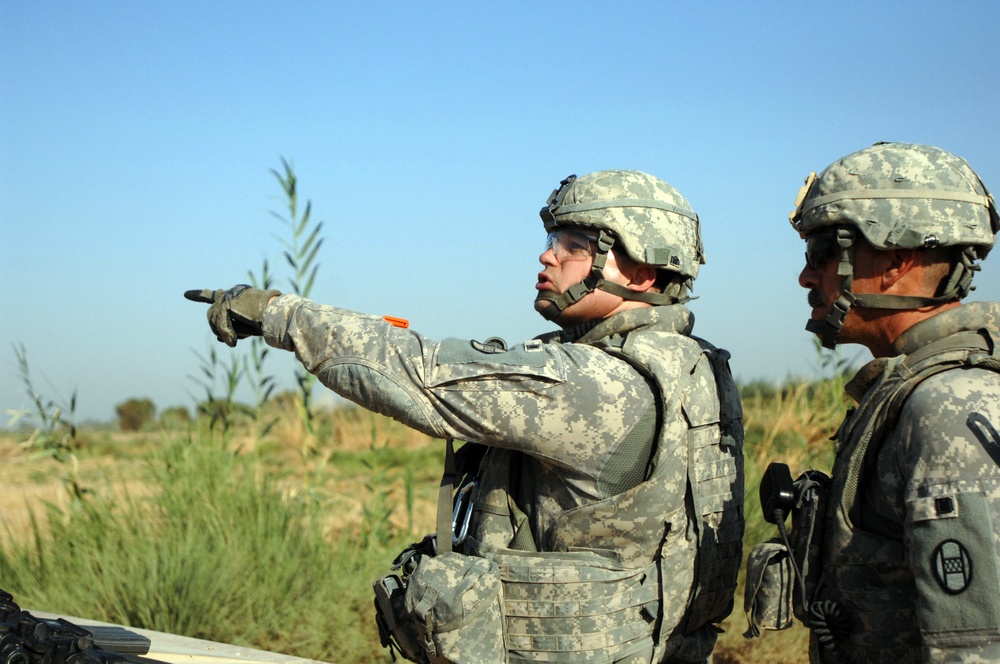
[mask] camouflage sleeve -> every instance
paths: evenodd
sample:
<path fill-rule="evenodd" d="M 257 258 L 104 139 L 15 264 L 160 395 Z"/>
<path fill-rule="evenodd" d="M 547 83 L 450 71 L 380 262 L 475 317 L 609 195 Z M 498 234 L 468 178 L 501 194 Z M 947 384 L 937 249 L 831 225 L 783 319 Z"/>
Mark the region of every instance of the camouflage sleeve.
<path fill-rule="evenodd" d="M 379 317 L 316 304 L 293 295 L 283 295 L 265 309 L 264 334 L 269 345 L 293 351 L 305 367 L 330 389 L 361 406 L 393 418 L 432 437 L 453 438 L 523 451 L 594 477 L 605 457 L 600 451 L 612 449 L 639 420 L 653 400 L 652 388 L 630 364 L 587 345 L 543 343 L 534 339 L 501 352 L 467 340 L 430 341 L 412 331 L 393 327 Z"/>
<path fill-rule="evenodd" d="M 1000 373 L 979 369 L 946 371 L 923 382 L 906 401 L 897 428 L 886 444 L 895 450 L 894 468 L 883 468 L 882 477 L 895 476 L 900 484 L 896 495 L 903 497 L 904 540 L 917 591 L 916 606 L 926 662 L 971 662 L 1000 661 L 1000 461 Z"/>

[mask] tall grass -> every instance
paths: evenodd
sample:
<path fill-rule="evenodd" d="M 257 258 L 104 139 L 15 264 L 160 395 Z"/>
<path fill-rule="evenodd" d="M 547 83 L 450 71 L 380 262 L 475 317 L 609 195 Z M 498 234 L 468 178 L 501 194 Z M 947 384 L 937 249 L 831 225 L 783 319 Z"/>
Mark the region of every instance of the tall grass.
<path fill-rule="evenodd" d="M 80 481 L 75 450 L 80 447 L 81 441 L 76 422 L 77 390 L 73 390 L 68 401 L 51 399 L 43 396 L 36 388 L 31 375 L 25 345 L 18 343 L 13 346 L 24 393 L 33 405 L 33 410 L 17 411 L 7 411 L 10 426 L 22 420 L 33 424 L 32 434 L 23 445 L 37 455 L 54 459 L 64 467 L 63 483 L 71 499 L 76 503 L 84 498 L 88 490 Z"/>
<path fill-rule="evenodd" d="M 122 457 L 128 448 L 106 449 L 80 460 L 86 467 L 131 468 L 132 477 L 110 475 L 105 482 L 90 481 L 94 490 L 81 509 L 35 506 L 33 527 L 0 545 L 0 586 L 11 592 L 22 606 L 250 646 L 333 662 L 387 661 L 371 616 L 371 584 L 401 547 L 433 529 L 437 479 L 441 471 L 444 446 L 389 420 L 352 406 L 319 413 L 315 423 L 325 442 L 319 454 L 303 458 L 296 436 L 301 432 L 294 404 L 270 403 L 265 416 L 278 422 L 255 448 L 244 443 L 258 434 L 248 423 L 236 423 L 229 440 L 222 440 L 204 417 L 186 434 L 164 432 L 158 448 L 143 465 Z M 760 473 L 772 459 L 787 462 L 795 473 L 810 467 L 829 471 L 833 458 L 829 438 L 843 414 L 838 380 L 745 390 L 747 549 L 775 533 L 762 519 L 756 494 Z M 800 627 L 747 642 L 740 636 L 746 627 L 741 593 L 716 651 L 715 662 L 806 662 L 806 632 Z"/>

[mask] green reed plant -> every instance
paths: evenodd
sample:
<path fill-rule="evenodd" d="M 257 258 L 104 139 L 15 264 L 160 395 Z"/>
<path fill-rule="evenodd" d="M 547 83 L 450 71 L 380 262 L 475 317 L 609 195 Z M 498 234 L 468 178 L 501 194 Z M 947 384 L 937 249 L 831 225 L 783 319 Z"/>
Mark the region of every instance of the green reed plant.
<path fill-rule="evenodd" d="M 252 421 L 254 425 L 254 438 L 255 447 L 271 430 L 278 423 L 278 418 L 267 414 L 266 405 L 270 399 L 277 385 L 275 377 L 266 372 L 265 365 L 270 349 L 262 337 L 253 337 L 249 339 L 250 348 L 246 361 L 246 375 L 251 384 L 255 398 L 254 415 Z M 248 275 L 253 286 L 263 290 L 270 290 L 273 286 L 273 278 L 270 272 L 268 260 L 264 259 L 260 279 L 251 270 Z"/>
<path fill-rule="evenodd" d="M 255 447 L 278 422 L 274 419 L 265 419 L 265 406 L 276 388 L 276 379 L 264 369 L 269 350 L 262 338 L 254 337 L 245 342 L 240 348 L 230 353 L 230 365 L 221 364 L 214 347 L 205 355 L 198 354 L 200 374 L 193 378 L 206 393 L 206 400 L 197 404 L 198 410 L 209 418 L 210 428 L 219 430 L 224 441 L 228 441 L 236 417 L 249 414 L 236 403 L 234 397 L 241 380 L 249 381 L 255 397 L 252 416 L 249 420 L 255 426 L 251 439 Z M 313 222 L 311 201 L 307 200 L 301 209 L 296 173 L 288 160 L 281 158 L 282 170 L 270 169 L 281 189 L 286 207 L 284 212 L 271 211 L 271 215 L 288 228 L 289 236 L 280 240 L 283 247 L 282 256 L 291 270 L 288 282 L 292 292 L 307 298 L 315 282 L 320 264 L 316 260 L 324 239 L 321 235 L 323 222 Z M 315 409 L 313 403 L 313 389 L 317 379 L 300 366 L 295 367 L 295 379 L 299 398 L 297 405 L 301 426 L 304 430 L 302 452 L 305 457 L 316 451 Z M 259 278 L 251 269 L 248 273 L 251 284 L 256 288 L 269 289 L 275 286 L 275 276 L 271 271 L 269 263 L 265 258 Z M 213 391 L 219 378 L 223 385 L 223 396 L 216 397 Z"/>
<path fill-rule="evenodd" d="M 311 215 L 312 209 L 311 201 L 307 199 L 300 214 L 298 180 L 293 168 L 288 161 L 282 158 L 282 171 L 271 170 L 283 192 L 287 209 L 285 213 L 271 212 L 272 216 L 288 228 L 291 237 L 281 240 L 284 247 L 283 256 L 293 272 L 288 280 L 293 293 L 307 298 L 311 293 L 320 265 L 316 260 L 324 239 L 320 234 L 324 222 L 314 222 Z M 300 397 L 299 412 L 302 424 L 306 431 L 304 454 L 315 453 L 316 434 L 314 422 L 313 389 L 317 378 L 298 365 L 295 370 L 296 383 Z"/>
<path fill-rule="evenodd" d="M 208 419 L 209 430 L 213 432 L 218 431 L 223 447 L 231 439 L 237 419 L 245 419 L 253 414 L 245 405 L 236 402 L 236 392 L 245 374 L 246 369 L 240 355 L 230 353 L 228 364 L 223 361 L 217 350 L 217 345 L 212 342 L 204 355 L 194 351 L 199 361 L 199 375 L 188 375 L 188 377 L 201 387 L 206 397 L 196 405 L 198 414 Z M 222 386 L 221 396 L 215 393 L 220 382 Z"/>
<path fill-rule="evenodd" d="M 63 483 L 73 504 L 77 504 L 85 498 L 89 490 L 81 484 L 77 457 L 75 452 L 82 444 L 76 424 L 77 389 L 73 389 L 68 402 L 45 397 L 37 390 L 32 379 L 25 346 L 17 342 L 13 347 L 20 377 L 25 394 L 32 403 L 33 410 L 8 410 L 10 426 L 23 420 L 31 425 L 31 433 L 24 445 L 40 457 L 51 457 L 66 468 Z"/>

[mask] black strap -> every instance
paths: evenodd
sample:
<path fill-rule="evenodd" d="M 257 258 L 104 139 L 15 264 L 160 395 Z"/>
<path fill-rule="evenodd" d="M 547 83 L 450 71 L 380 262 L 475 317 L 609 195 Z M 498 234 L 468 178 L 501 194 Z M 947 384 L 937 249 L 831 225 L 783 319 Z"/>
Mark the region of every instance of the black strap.
<path fill-rule="evenodd" d="M 449 438 L 446 442 L 446 452 L 444 470 L 440 484 L 437 515 L 437 553 L 440 554 L 452 551 L 452 507 L 454 488 L 457 478 L 457 465 L 453 439 Z"/>

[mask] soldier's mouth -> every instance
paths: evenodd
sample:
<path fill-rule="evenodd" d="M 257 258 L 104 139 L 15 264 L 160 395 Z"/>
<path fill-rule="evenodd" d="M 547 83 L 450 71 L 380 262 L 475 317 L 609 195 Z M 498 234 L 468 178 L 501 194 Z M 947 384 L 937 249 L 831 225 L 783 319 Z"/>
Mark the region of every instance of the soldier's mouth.
<path fill-rule="evenodd" d="M 814 309 L 822 307 L 826 304 L 820 294 L 817 290 L 811 289 L 808 293 L 807 297 L 809 305 Z"/>

